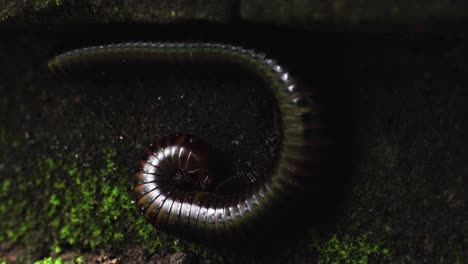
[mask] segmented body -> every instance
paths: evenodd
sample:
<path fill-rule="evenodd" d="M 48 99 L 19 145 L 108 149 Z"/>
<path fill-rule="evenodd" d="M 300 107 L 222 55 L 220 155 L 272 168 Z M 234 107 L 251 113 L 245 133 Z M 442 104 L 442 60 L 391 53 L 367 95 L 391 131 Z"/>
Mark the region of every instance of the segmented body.
<path fill-rule="evenodd" d="M 208 240 L 223 243 L 228 241 L 248 240 L 257 232 L 265 234 L 283 222 L 294 222 L 294 217 L 300 217 L 305 213 L 297 209 L 296 203 L 310 192 L 309 187 L 317 182 L 322 175 L 321 165 L 322 151 L 327 142 L 324 137 L 319 109 L 311 100 L 311 94 L 297 85 L 285 68 L 263 54 L 237 46 L 203 43 L 156 43 L 136 42 L 92 47 L 74 50 L 52 58 L 49 62 L 49 69 L 57 74 L 73 71 L 75 66 L 86 65 L 104 61 L 115 63 L 123 63 L 129 60 L 180 63 L 218 63 L 238 66 L 256 76 L 264 83 L 269 95 L 275 100 L 280 114 L 277 121 L 280 126 L 279 150 L 270 175 L 261 178 L 261 182 L 241 192 L 225 194 L 217 193 L 215 186 L 211 186 L 216 180 L 216 174 L 221 172 L 210 169 L 209 151 L 200 140 L 192 136 L 171 137 L 158 143 L 150 149 L 141 161 L 135 177 L 134 191 L 136 195 L 137 204 L 146 219 L 160 230 L 186 238 L 202 241 Z"/>

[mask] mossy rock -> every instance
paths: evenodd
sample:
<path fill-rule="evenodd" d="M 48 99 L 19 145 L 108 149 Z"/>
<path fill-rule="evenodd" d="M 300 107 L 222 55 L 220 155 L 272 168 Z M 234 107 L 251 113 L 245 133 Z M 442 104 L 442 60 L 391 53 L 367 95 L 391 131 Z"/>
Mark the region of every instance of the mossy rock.
<path fill-rule="evenodd" d="M 336 183 L 344 193 L 341 197 L 327 196 L 321 202 L 325 204 L 339 198 L 344 204 L 334 221 L 304 227 L 305 238 L 296 245 L 284 248 L 273 257 L 245 255 L 218 249 L 211 249 L 162 234 L 143 221 L 132 201 L 131 178 L 135 163 L 141 153 L 158 135 L 182 130 L 187 127 L 211 140 L 228 155 L 239 150 L 245 157 L 235 161 L 240 165 L 268 160 L 275 150 L 276 130 L 268 118 L 269 100 L 247 83 L 239 83 L 235 79 L 186 79 L 173 76 L 156 82 L 135 74 L 125 82 L 114 81 L 110 74 L 105 81 L 88 79 L 62 80 L 53 78 L 46 68 L 46 62 L 70 35 L 49 34 L 25 34 L 21 31 L 4 33 L 0 42 L 0 252 L 5 261 L 20 255 L 19 262 L 85 261 L 87 254 L 106 254 L 150 261 L 180 251 L 196 252 L 202 263 L 314 262 L 327 263 L 389 263 L 445 260 L 450 263 L 466 263 L 467 219 L 464 177 L 467 171 L 468 127 L 466 106 L 468 86 L 466 76 L 468 39 L 462 34 L 427 35 L 385 34 L 380 35 L 301 32 L 246 25 L 240 32 L 245 35 L 238 43 L 245 43 L 281 54 L 297 68 L 303 68 L 313 85 L 328 89 L 340 87 L 345 93 L 336 97 L 345 102 L 341 110 L 348 126 L 345 131 L 350 142 L 348 158 L 353 166 L 343 178 L 350 181 Z M 94 1 L 90 4 L 62 1 L 27 2 L 6 1 L 0 14 L 3 25 L 8 28 L 36 25 L 66 28 L 69 22 L 107 23 L 134 22 L 157 23 L 176 22 L 192 13 L 190 18 L 224 23 L 231 20 L 232 2 L 215 11 L 183 11 L 172 6 L 163 15 L 154 10 L 143 16 L 132 10 L 146 10 L 143 3 L 128 12 L 122 1 L 117 9 L 110 10 L 104 1 Z M 278 12 L 298 9 L 300 5 L 293 1 L 288 9 L 261 9 L 261 1 L 252 7 L 240 4 L 241 19 L 262 23 L 266 21 L 276 25 L 294 25 L 308 29 L 312 11 L 296 16 L 277 17 Z M 223 42 L 233 32 L 210 31 L 204 34 L 219 36 Z M 249 18 L 261 11 L 270 19 Z M 54 14 L 59 14 L 54 23 L 49 23 Z M 271 31 L 271 36 L 263 38 L 264 31 Z M 206 118 L 214 113 L 214 122 Z M 72 43 L 82 37 L 73 36 Z M 311 42 L 303 41 L 314 36 Z"/>

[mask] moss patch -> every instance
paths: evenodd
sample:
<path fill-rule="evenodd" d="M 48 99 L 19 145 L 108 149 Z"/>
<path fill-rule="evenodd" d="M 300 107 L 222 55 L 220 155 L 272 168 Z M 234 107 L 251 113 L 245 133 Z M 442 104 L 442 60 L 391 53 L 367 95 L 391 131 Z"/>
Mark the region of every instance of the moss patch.
<path fill-rule="evenodd" d="M 153 252 L 165 242 L 164 236 L 156 235 L 154 229 L 150 226 L 137 214 L 132 199 L 128 168 L 120 168 L 116 162 L 116 151 L 103 145 L 93 158 L 93 162 L 88 162 L 80 155 L 69 150 L 51 153 L 47 156 L 41 156 L 36 159 L 31 156 L 27 166 L 16 164 L 12 166 L 15 176 L 15 184 L 9 179 L 3 180 L 0 192 L 0 198 L 3 202 L 0 207 L 1 220 L 4 224 L 0 234 L 2 241 L 18 242 L 23 241 L 35 241 L 39 236 L 44 243 L 50 247 L 50 252 L 57 254 L 61 253 L 62 249 L 71 247 L 92 250 L 107 248 L 110 245 L 116 247 L 129 240 L 150 242 L 147 249 Z M 11 221 L 11 217 L 26 220 L 19 225 L 16 221 Z M 33 197 L 27 194 L 37 193 Z M 150 239 L 153 235 L 157 239 Z"/>
<path fill-rule="evenodd" d="M 74 260 L 65 261 L 60 258 L 56 258 L 48 257 L 41 260 L 35 261 L 34 264 L 73 264 L 78 264 L 83 263 L 83 262 L 82 258 L 78 258 Z"/>
<path fill-rule="evenodd" d="M 377 244 L 370 242 L 365 235 L 359 236 L 353 238 L 348 235 L 339 238 L 334 234 L 330 239 L 321 245 L 317 246 L 319 251 L 319 255 L 317 263 L 323 264 L 328 263 L 333 264 L 342 263 L 351 264 L 358 263 L 360 264 L 369 263 L 369 257 L 374 260 L 379 259 L 379 263 L 390 263 L 391 254 L 389 249 Z"/>

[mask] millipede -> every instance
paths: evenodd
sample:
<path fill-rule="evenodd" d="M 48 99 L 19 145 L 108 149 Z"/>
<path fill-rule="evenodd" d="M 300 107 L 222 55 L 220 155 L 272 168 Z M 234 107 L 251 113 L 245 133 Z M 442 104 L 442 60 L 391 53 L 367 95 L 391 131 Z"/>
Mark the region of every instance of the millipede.
<path fill-rule="evenodd" d="M 293 228 L 296 222 L 310 212 L 299 204 L 308 203 L 307 198 L 313 199 L 315 190 L 320 189 L 319 182 L 327 173 L 324 167 L 327 157 L 326 151 L 331 141 L 323 121 L 322 108 L 314 99 L 314 90 L 300 87 L 287 69 L 263 53 L 256 52 L 239 46 L 215 43 L 176 43 L 131 42 L 88 47 L 73 50 L 54 57 L 48 62 L 49 70 L 56 74 L 65 74 L 73 71 L 77 68 L 103 62 L 121 64 L 131 61 L 184 64 L 199 63 L 233 65 L 256 77 L 266 88 L 267 95 L 272 97 L 279 114 L 276 118 L 279 125 L 279 144 L 275 159 L 268 171 L 268 175 L 264 175 L 260 172 L 241 172 L 226 178 L 214 162 L 218 150 L 197 135 L 189 134 L 170 135 L 156 139 L 143 156 L 134 175 L 134 189 L 135 199 L 138 209 L 148 222 L 155 226 L 158 230 L 186 239 L 214 244 L 227 244 L 237 241 L 265 241 L 268 234 L 281 230 Z M 229 188 L 230 184 L 241 186 L 243 188 Z"/>

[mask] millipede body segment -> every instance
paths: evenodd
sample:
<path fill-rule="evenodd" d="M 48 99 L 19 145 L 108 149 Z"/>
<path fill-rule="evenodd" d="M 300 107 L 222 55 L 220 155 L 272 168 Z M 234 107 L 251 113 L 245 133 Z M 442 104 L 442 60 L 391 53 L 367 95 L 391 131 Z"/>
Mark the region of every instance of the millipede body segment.
<path fill-rule="evenodd" d="M 294 224 L 295 220 L 310 212 L 301 212 L 297 204 L 308 195 L 310 185 L 316 184 L 323 173 L 321 166 L 323 158 L 322 151 L 327 141 L 324 137 L 320 108 L 313 103 L 310 92 L 298 86 L 288 71 L 274 60 L 267 58 L 265 54 L 240 47 L 231 45 L 203 43 L 158 43 L 137 42 L 88 47 L 67 52 L 50 59 L 48 66 L 51 71 L 58 74 L 73 72 L 75 68 L 102 62 L 118 63 L 122 64 L 128 61 L 141 61 L 163 63 L 189 64 L 193 62 L 200 63 L 217 63 L 237 66 L 256 76 L 264 85 L 277 106 L 279 114 L 280 136 L 277 158 L 270 170 L 271 174 L 261 178 L 260 182 L 245 190 L 228 194 L 216 191 L 216 183 L 221 172 L 212 167 L 213 151 L 198 137 L 191 135 L 176 135 L 157 140 L 149 149 L 140 162 L 138 169 L 134 176 L 134 190 L 137 206 L 146 219 L 158 229 L 180 237 L 200 241 L 211 241 L 215 244 L 241 240 L 245 241 L 286 227 L 281 225 L 286 222 Z"/>

